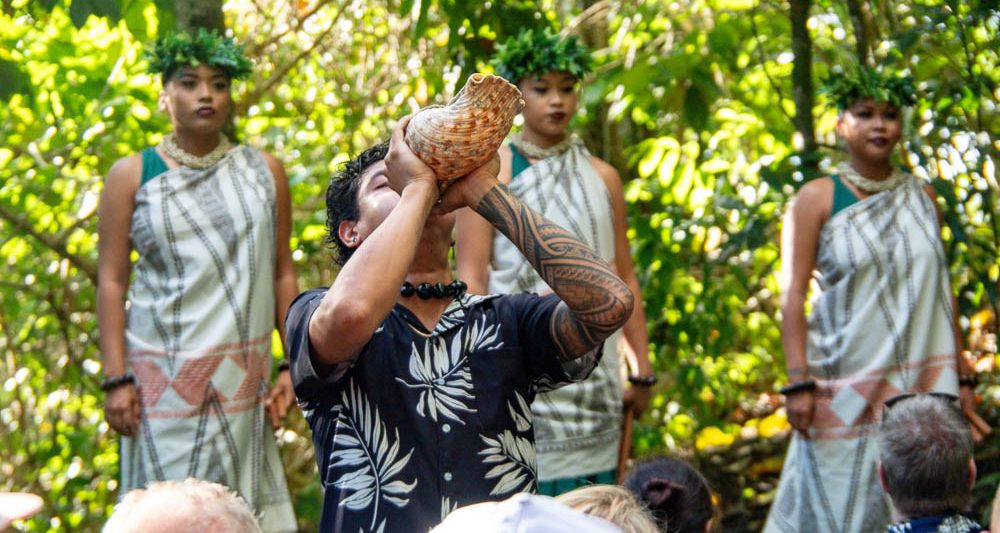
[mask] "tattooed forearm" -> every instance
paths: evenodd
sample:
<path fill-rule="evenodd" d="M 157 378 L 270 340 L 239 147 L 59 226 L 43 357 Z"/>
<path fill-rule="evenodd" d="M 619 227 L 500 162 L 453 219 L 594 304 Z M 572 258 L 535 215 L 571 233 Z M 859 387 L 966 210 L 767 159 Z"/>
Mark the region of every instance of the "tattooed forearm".
<path fill-rule="evenodd" d="M 548 220 L 511 195 L 503 185 L 498 185 L 485 194 L 476 207 L 476 211 L 485 218 L 518 247 L 529 262 L 565 304 L 560 306 L 554 314 L 551 326 L 553 337 L 559 345 L 564 358 L 569 359 L 581 356 L 601 342 L 623 325 L 632 312 L 635 298 L 625 283 L 615 275 L 610 265 L 571 233 Z"/>

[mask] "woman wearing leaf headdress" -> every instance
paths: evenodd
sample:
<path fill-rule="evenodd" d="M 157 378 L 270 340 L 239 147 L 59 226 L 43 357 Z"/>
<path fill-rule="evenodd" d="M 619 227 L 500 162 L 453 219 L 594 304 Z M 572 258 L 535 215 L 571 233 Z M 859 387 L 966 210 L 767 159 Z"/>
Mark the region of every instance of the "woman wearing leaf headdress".
<path fill-rule="evenodd" d="M 192 477 L 221 483 L 238 491 L 260 516 L 264 531 L 293 531 L 297 529 L 281 463 L 272 431 L 294 399 L 287 369 L 279 373 L 276 385 L 270 388 L 272 332 L 276 326 L 283 332 L 282 319 L 297 289 L 289 248 L 290 212 L 287 178 L 281 164 L 272 156 L 245 145 L 232 145 L 222 132 L 231 112 L 231 80 L 249 75 L 251 65 L 239 46 L 216 33 L 200 30 L 193 35 L 178 34 L 159 40 L 148 54 L 152 72 L 162 74 L 161 109 L 169 115 L 174 128 L 159 145 L 120 160 L 111 168 L 100 200 L 98 313 L 104 362 L 107 422 L 122 435 L 120 495 L 154 481 Z M 129 255 L 138 254 L 133 268 Z"/>
<path fill-rule="evenodd" d="M 579 80 L 592 68 L 590 54 L 573 36 L 563 38 L 547 29 L 543 31 L 526 30 L 499 47 L 493 61 L 497 73 L 519 86 L 525 102 L 522 132 L 501 148 L 501 181 L 522 201 L 580 238 L 611 263 L 636 295 L 641 294 L 631 259 L 621 178 L 612 166 L 591 155 L 569 128 L 577 106 Z M 587 483 L 614 483 L 622 430 L 623 403 L 636 414 L 645 410 L 655 378 L 649 360 L 645 315 L 640 301 L 624 329 L 623 350 L 630 363 L 629 387 L 623 392 L 618 334 L 607 340 L 601 364 L 587 380 L 539 396 L 532 405 L 538 445 L 539 493 L 557 495 Z M 486 293 L 551 292 L 549 288 L 512 243 L 472 211 L 464 209 L 457 222 L 456 255 L 460 275 L 468 281 L 471 292 Z"/>
<path fill-rule="evenodd" d="M 939 235 L 939 216 L 931 187 L 895 167 L 890 159 L 903 131 L 901 109 L 915 102 L 913 82 L 864 67 L 830 76 L 823 90 L 840 108 L 836 129 L 847 150 L 847 160 L 839 164 L 834 174 L 803 184 L 784 221 L 782 240 L 782 332 L 789 382 L 783 389 L 789 421 L 795 430 L 765 532 L 819 531 L 824 532 L 885 531 L 891 520 L 887 499 L 878 482 L 875 431 L 885 400 L 901 393 L 933 391 L 958 395 L 975 434 L 981 437 L 991 430 L 974 411 L 975 373 L 961 354 L 962 341 L 950 284 L 948 264 Z M 804 306 L 811 283 L 816 283 L 808 318 Z"/>

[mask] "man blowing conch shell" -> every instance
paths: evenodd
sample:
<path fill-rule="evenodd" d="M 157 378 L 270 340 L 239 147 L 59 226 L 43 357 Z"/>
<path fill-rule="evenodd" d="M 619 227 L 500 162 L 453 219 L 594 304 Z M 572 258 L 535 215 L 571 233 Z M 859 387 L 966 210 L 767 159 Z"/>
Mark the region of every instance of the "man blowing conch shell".
<path fill-rule="evenodd" d="M 336 247 L 341 268 L 332 286 L 306 291 L 293 303 L 287 319 L 292 376 L 297 397 L 312 428 L 320 473 L 325 490 L 320 531 L 427 531 L 456 507 L 536 491 L 536 463 L 530 403 L 537 394 L 585 378 L 600 360 L 602 341 L 628 319 L 635 301 L 632 293 L 608 264 L 569 233 L 527 208 L 497 181 L 499 163 L 496 155 L 439 194 L 438 175 L 403 142 L 409 118 L 395 128 L 390 143 L 372 147 L 350 162 L 331 181 L 327 195 L 329 240 Z M 464 293 L 464 284 L 454 279 L 448 260 L 456 208 L 471 207 L 515 243 L 555 292 L 543 297 L 532 294 L 476 296 Z"/>

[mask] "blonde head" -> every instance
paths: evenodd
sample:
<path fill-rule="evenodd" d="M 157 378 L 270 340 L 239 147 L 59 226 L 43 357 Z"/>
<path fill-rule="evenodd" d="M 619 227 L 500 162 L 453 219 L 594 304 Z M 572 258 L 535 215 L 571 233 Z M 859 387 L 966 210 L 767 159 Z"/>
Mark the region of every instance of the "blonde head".
<path fill-rule="evenodd" d="M 591 485 L 582 487 L 561 495 L 556 498 L 560 502 L 583 513 L 605 519 L 621 528 L 624 533 L 660 533 L 649 511 L 637 499 L 632 493 L 620 486 L 610 485 Z"/>
<path fill-rule="evenodd" d="M 251 509 L 241 497 L 226 487 L 216 483 L 189 478 L 183 481 L 166 481 L 153 483 L 144 489 L 138 489 L 128 493 L 116 506 L 112 515 L 104 527 L 103 533 L 167 533 L 197 531 L 209 531 L 221 533 L 260 533 L 261 529 Z"/>

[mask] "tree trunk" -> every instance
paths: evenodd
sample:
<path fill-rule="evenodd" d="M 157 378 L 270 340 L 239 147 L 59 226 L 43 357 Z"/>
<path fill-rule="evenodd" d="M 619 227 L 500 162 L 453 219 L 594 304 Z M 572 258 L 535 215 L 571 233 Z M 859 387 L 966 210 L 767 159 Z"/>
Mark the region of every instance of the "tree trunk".
<path fill-rule="evenodd" d="M 812 63 L 811 52 L 811 38 L 807 26 L 811 0 L 791 0 L 790 16 L 792 37 L 792 49 L 794 56 L 792 76 L 793 90 L 793 99 L 796 110 L 794 125 L 803 142 L 802 149 L 805 155 L 803 159 L 803 165 L 814 169 L 818 166 L 817 149 L 814 132 L 814 124 L 812 112 L 814 101 L 814 94 L 811 67 Z"/>
<path fill-rule="evenodd" d="M 177 30 L 189 33 L 199 28 L 213 29 L 222 34 L 225 30 L 225 25 L 222 7 L 224 0 L 176 0 L 175 4 L 177 25 Z"/>
<path fill-rule="evenodd" d="M 624 155 L 625 151 L 621 144 L 618 128 L 614 128 L 607 116 L 611 105 L 602 99 L 596 106 L 595 115 L 581 134 L 589 148 L 602 159 L 618 169 L 627 169 L 627 160 Z M 586 46 L 592 51 L 608 48 L 608 39 L 609 29 L 607 16 L 588 17 L 582 25 L 577 28 L 579 35 Z M 584 15 L 590 14 L 592 9 L 608 9 L 605 0 L 582 0 L 578 6 Z"/>
<path fill-rule="evenodd" d="M 859 0 L 847 0 L 847 4 L 852 25 L 854 29 L 855 39 L 856 58 L 859 65 L 866 65 L 869 55 L 868 29 L 865 23 L 865 18 L 862 7 Z"/>

